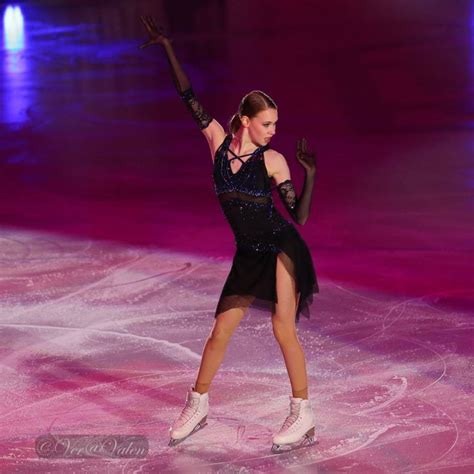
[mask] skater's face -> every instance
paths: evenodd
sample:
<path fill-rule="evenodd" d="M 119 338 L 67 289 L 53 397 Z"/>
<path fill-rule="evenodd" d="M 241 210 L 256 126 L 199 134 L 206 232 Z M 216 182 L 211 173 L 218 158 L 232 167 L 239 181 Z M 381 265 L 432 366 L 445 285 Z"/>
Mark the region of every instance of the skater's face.
<path fill-rule="evenodd" d="M 252 142 L 260 146 L 268 144 L 273 136 L 276 132 L 276 125 L 278 118 L 278 111 L 272 108 L 270 108 L 260 112 L 255 116 L 251 118 L 246 116 L 242 117 L 242 125 L 248 129 L 248 132 Z"/>

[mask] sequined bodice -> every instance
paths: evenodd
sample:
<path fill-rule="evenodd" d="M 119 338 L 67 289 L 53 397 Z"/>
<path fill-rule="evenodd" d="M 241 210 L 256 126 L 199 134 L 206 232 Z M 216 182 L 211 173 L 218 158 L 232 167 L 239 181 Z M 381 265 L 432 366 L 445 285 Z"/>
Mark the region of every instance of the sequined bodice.
<path fill-rule="evenodd" d="M 271 180 L 268 176 L 263 157 L 263 152 L 268 149 L 268 145 L 258 147 L 246 160 L 241 162 L 239 169 L 233 173 L 227 151 L 233 136 L 229 134 L 216 152 L 213 173 L 214 187 L 223 211 L 234 233 L 238 249 L 260 252 L 269 251 L 278 252 L 277 238 L 281 230 L 288 228 L 292 224 L 285 220 L 274 206 L 272 195 Z"/>
<path fill-rule="evenodd" d="M 215 190 L 217 195 L 228 192 L 235 191 L 245 193 L 254 196 L 271 196 L 271 182 L 266 172 L 263 156 L 263 152 L 269 148 L 269 145 L 261 146 L 256 149 L 245 161 L 241 160 L 240 168 L 234 173 L 231 168 L 231 161 L 228 157 L 229 145 L 232 139 L 232 135 L 227 135 L 224 141 L 217 151 L 215 157 L 213 178 Z M 235 157 L 231 160 L 239 158 Z"/>

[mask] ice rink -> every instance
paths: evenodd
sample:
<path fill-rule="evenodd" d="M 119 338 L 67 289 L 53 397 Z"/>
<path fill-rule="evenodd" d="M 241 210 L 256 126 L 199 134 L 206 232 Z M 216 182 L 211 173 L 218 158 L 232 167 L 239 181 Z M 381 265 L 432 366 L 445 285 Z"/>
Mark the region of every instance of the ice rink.
<path fill-rule="evenodd" d="M 59 1 L 0 3 L 3 19 L 0 82 L 0 472 L 257 473 L 472 473 L 474 262 L 474 1 L 350 1 L 149 1 L 83 2 Z M 168 447 L 168 428 L 184 405 L 187 388 L 194 382 L 221 288 L 230 269 L 235 243 L 212 188 L 212 166 L 207 143 L 176 94 L 161 47 L 138 49 L 146 37 L 138 16 L 151 13 L 169 28 L 178 55 L 202 103 L 224 126 L 247 91 L 260 88 L 274 98 L 279 108 L 278 129 L 271 146 L 285 155 L 299 190 L 304 176 L 294 156 L 296 139 L 305 136 L 318 155 L 318 173 L 309 222 L 297 228 L 311 250 L 320 288 L 311 307 L 311 319 L 301 318 L 297 331 L 306 355 L 311 403 L 315 412 L 317 445 L 284 454 L 271 454 L 271 438 L 286 417 L 291 389 L 280 349 L 272 333 L 271 314 L 251 309 L 236 331 L 210 391 L 209 425 L 175 447 Z M 150 449 L 145 459 L 41 459 L 35 449 L 35 438 L 47 434 L 138 434 L 147 437 Z M 289 218 L 275 193 L 275 205 Z"/>

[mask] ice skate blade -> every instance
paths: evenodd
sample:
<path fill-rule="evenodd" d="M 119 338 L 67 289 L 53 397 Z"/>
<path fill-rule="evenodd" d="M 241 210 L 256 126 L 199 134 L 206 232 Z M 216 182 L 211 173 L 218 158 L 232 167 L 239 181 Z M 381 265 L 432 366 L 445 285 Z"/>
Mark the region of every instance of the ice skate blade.
<path fill-rule="evenodd" d="M 206 426 L 207 426 L 207 416 L 205 416 L 195 427 L 188 435 L 182 438 L 177 439 L 171 438 L 168 444 L 168 446 L 173 447 L 179 444 L 190 436 Z"/>
<path fill-rule="evenodd" d="M 271 453 L 278 454 L 295 450 L 313 445 L 316 443 L 314 434 L 315 432 L 314 427 L 306 433 L 302 439 L 293 443 L 285 444 L 273 444 L 272 446 Z"/>
<path fill-rule="evenodd" d="M 298 442 L 290 444 L 284 445 L 273 444 L 271 451 L 271 452 L 275 454 L 279 454 L 292 451 L 298 449 L 308 447 L 313 445 L 317 442 L 312 438 L 306 438 L 306 439 L 299 443 Z"/>

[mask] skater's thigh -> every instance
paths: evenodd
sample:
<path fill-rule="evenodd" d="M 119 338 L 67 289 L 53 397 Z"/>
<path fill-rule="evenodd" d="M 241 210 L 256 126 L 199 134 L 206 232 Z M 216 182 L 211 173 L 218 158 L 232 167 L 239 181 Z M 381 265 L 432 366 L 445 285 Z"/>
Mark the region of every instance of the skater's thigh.
<path fill-rule="evenodd" d="M 300 293 L 296 293 L 296 284 L 293 269 L 293 265 L 289 257 L 284 252 L 280 252 L 277 256 L 276 269 L 276 283 L 277 301 L 275 304 L 275 310 L 272 316 L 272 322 L 274 330 L 285 331 L 296 331 L 296 325 L 295 321 L 297 305 L 299 300 Z"/>

